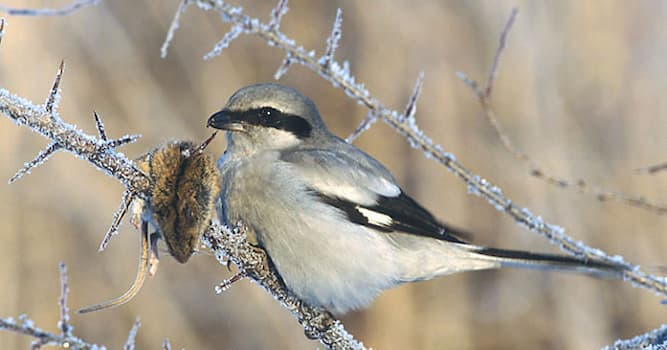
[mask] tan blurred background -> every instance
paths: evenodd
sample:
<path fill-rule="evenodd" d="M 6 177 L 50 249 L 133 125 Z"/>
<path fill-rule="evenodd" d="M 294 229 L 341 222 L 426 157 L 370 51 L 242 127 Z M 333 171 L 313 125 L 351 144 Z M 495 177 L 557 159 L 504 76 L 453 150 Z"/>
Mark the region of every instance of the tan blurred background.
<path fill-rule="evenodd" d="M 568 229 L 575 238 L 649 268 L 667 265 L 666 218 L 646 211 L 557 189 L 533 178 L 501 146 L 468 88 L 454 77 L 457 69 L 483 81 L 496 48 L 498 34 L 514 4 L 521 8 L 500 68 L 494 99 L 500 119 L 511 138 L 549 172 L 566 177 L 581 177 L 601 186 L 667 203 L 667 175 L 635 176 L 633 169 L 667 160 L 667 3 L 654 1 L 518 1 L 291 1 L 281 29 L 307 47 L 322 52 L 337 7 L 343 7 L 343 36 L 337 59 L 349 59 L 353 73 L 386 105 L 402 110 L 419 70 L 425 71 L 425 84 L 417 115 L 420 126 L 437 142 L 475 172 L 501 186 L 515 202 Z M 10 18 L 0 49 L 0 86 L 38 103 L 45 99 L 61 57 L 67 60 L 60 111 L 66 120 L 93 134 L 92 110 L 102 114 L 109 134 L 143 133 L 141 141 L 121 150 L 132 157 L 173 137 L 200 140 L 208 134 L 203 122 L 240 86 L 271 80 L 284 54 L 254 37 L 241 37 L 219 57 L 205 63 L 201 58 L 229 28 L 214 15 L 192 7 L 184 16 L 166 61 L 159 58 L 159 49 L 179 1 L 107 1 L 64 18 Z M 374 349 L 592 349 L 647 331 L 667 321 L 667 309 L 654 294 L 618 281 L 596 280 L 582 276 L 525 271 L 494 271 L 464 274 L 400 287 L 385 293 L 367 310 L 347 315 L 343 320 L 352 333 Z M 28 314 L 38 325 L 56 330 L 59 260 L 69 267 L 72 309 L 122 294 L 134 278 L 138 253 L 138 234 L 128 223 L 103 254 L 96 250 L 123 192 L 120 183 L 64 152 L 12 186 L 0 182 L 0 317 Z M 136 315 L 143 319 L 137 342 L 140 349 L 157 349 L 167 336 L 178 349 L 314 349 L 320 344 L 306 340 L 296 321 L 260 288 L 245 280 L 219 296 L 211 286 L 230 275 L 209 256 L 197 256 L 184 266 L 165 256 L 156 278 L 148 281 L 137 298 L 122 308 L 73 317 L 76 334 L 114 349 L 121 347 Z M 356 144 L 388 166 L 405 189 L 443 220 L 476 233 L 475 243 L 557 253 L 557 249 L 512 222 L 481 199 L 468 195 L 462 182 L 412 148 L 386 125 L 379 123 L 358 140 Z M 309 93 L 336 134 L 345 137 L 366 114 L 364 109 L 310 71 L 294 65 L 282 82 Z M 7 179 L 48 143 L 43 138 L 0 117 L 0 179 Z M 0 349 L 23 349 L 31 342 L 25 337 L 0 331 Z M 59 7 L 71 1 L 3 0 L 2 5 L 21 7 Z M 243 1 L 248 13 L 266 19 L 274 2 Z M 209 149 L 220 155 L 226 146 L 220 137 Z"/>

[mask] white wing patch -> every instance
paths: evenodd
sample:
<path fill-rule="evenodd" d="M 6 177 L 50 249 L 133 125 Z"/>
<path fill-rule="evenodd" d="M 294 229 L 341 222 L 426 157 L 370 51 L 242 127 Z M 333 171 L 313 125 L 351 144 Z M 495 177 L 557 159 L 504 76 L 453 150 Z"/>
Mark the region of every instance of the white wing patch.
<path fill-rule="evenodd" d="M 373 225 L 382 226 L 390 226 L 393 221 L 391 217 L 387 215 L 365 208 L 356 205 L 355 209 L 360 213 L 367 219 L 369 224 Z"/>

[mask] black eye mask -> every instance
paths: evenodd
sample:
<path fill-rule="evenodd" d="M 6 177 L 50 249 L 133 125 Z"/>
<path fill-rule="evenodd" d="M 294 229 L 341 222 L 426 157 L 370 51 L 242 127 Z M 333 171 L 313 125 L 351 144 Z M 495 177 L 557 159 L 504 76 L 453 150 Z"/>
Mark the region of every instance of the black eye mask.
<path fill-rule="evenodd" d="M 300 139 L 304 139 L 310 137 L 312 132 L 312 125 L 305 119 L 299 116 L 283 113 L 276 109 L 269 107 L 263 107 L 261 108 L 256 108 L 244 111 L 237 111 L 223 110 L 219 112 L 225 115 L 227 120 L 239 123 L 273 128 L 290 132 Z"/>

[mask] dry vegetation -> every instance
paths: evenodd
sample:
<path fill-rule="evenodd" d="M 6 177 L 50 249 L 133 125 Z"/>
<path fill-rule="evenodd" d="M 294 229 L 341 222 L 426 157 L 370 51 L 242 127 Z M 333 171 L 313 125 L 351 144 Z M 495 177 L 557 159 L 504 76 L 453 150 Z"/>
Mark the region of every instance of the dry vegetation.
<path fill-rule="evenodd" d="M 663 161 L 667 147 L 667 103 L 660 96 L 667 88 L 667 47 L 667 7 L 651 3 L 610 2 L 605 4 L 570 2 L 517 4 L 522 10 L 513 29 L 494 88 L 495 111 L 508 136 L 548 172 L 667 203 L 665 175 L 640 176 L 632 170 Z M 281 28 L 306 47 L 322 50 L 337 6 L 344 10 L 343 34 L 337 56 L 350 60 L 352 72 L 381 100 L 400 111 L 407 101 L 415 78 L 422 69 L 426 75 L 416 120 L 433 139 L 475 171 L 503 187 L 505 193 L 588 244 L 649 267 L 664 266 L 665 217 L 654 212 L 562 191 L 530 176 L 525 167 L 503 148 L 472 93 L 454 74 L 460 70 L 483 82 L 490 66 L 501 29 L 514 2 L 460 2 L 406 4 L 375 1 L 333 3 L 292 1 Z M 36 102 L 44 99 L 55 66 L 65 56 L 70 68 L 62 83 L 65 93 L 60 110 L 70 121 L 93 134 L 92 109 L 103 114 L 108 134 L 143 133 L 141 141 L 122 150 L 132 157 L 170 138 L 204 139 L 204 120 L 240 86 L 271 79 L 284 54 L 256 39 L 237 40 L 221 56 L 205 62 L 200 59 L 228 28 L 212 14 L 194 10 L 185 13 L 166 60 L 160 60 L 159 49 L 177 2 L 114 2 L 108 1 L 62 18 L 11 18 L 0 47 L 0 86 Z M 663 322 L 664 309 L 653 294 L 618 281 L 601 281 L 579 276 L 516 271 L 470 273 L 402 287 L 385 293 L 367 310 L 342 319 L 355 336 L 376 349 L 485 348 L 595 348 L 651 329 Z M 72 156 L 60 154 L 30 176 L 0 190 L 0 281 L 4 297 L 0 299 L 0 316 L 28 313 L 39 325 L 56 324 L 57 276 L 53 267 L 62 259 L 69 267 L 72 309 L 118 294 L 133 279 L 137 250 L 136 231 L 126 224 L 104 254 L 95 253 L 123 187 Z M 270 296 L 249 282 L 239 283 L 219 297 L 208 287 L 228 276 L 209 258 L 200 255 L 184 266 L 164 258 L 157 278 L 148 282 L 136 300 L 120 309 L 71 318 L 78 334 L 115 348 L 121 347 L 137 314 L 143 325 L 137 336 L 138 348 L 157 348 L 165 336 L 178 348 L 313 348 L 298 325 Z M 541 250 L 554 250 L 476 197 L 467 195 L 465 186 L 380 123 L 358 139 L 357 144 L 389 166 L 404 187 L 442 219 L 476 233 L 477 243 Z M 294 65 L 282 81 L 306 92 L 317 102 L 326 121 L 338 135 L 348 136 L 367 112 L 312 73 Z M 15 170 L 46 145 L 43 138 L 16 127 L 5 118 L 0 119 L 0 176 L 9 179 Z M 30 340 L 0 332 L 0 349 L 24 348 Z M 266 18 L 273 5 L 250 1 L 243 5 L 250 14 Z M 3 1 L 6 6 L 43 6 L 42 1 Z M 225 143 L 217 141 L 210 149 L 221 154 Z"/>

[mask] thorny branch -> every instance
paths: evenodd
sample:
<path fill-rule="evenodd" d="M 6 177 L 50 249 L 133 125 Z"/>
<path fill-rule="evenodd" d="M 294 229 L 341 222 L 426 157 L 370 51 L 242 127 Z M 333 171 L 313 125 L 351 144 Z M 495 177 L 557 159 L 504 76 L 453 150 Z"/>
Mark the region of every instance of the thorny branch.
<path fill-rule="evenodd" d="M 541 169 L 528 155 L 517 148 L 504 130 L 497 116 L 492 104 L 492 90 L 498 71 L 500 60 L 505 49 L 507 37 L 516 17 L 518 10 L 514 8 L 500 35 L 499 42 L 485 86 L 481 88 L 478 83 L 463 72 L 457 72 L 457 76 L 470 88 L 477 98 L 482 108 L 484 116 L 492 127 L 506 150 L 514 157 L 528 166 L 531 175 L 545 181 L 549 184 L 562 188 L 571 189 L 580 193 L 591 195 L 601 201 L 607 201 L 612 200 L 654 212 L 658 214 L 667 214 L 667 205 L 655 202 L 640 196 L 631 196 L 621 193 L 610 191 L 593 186 L 581 179 L 573 181 L 553 176 Z M 660 165 L 654 167 L 646 168 L 645 172 L 652 173 L 659 170 Z M 662 165 L 667 169 L 667 163 Z"/>
<path fill-rule="evenodd" d="M 60 311 L 60 319 L 58 323 L 58 328 L 62 331 L 60 335 L 51 333 L 43 330 L 35 326 L 33 321 L 29 319 L 26 315 L 20 315 L 18 323 L 11 318 L 0 318 L 0 330 L 5 330 L 26 335 L 37 339 L 31 345 L 31 349 L 39 349 L 43 346 L 47 345 L 82 350 L 104 349 L 104 347 L 91 343 L 85 341 L 77 337 L 72 334 L 73 328 L 69 323 L 69 310 L 67 306 L 67 297 L 69 290 L 67 279 L 67 269 L 62 261 L 59 265 L 60 272 L 61 294 L 58 300 Z"/>
<path fill-rule="evenodd" d="M 566 252 L 575 256 L 586 259 L 599 260 L 624 266 L 628 269 L 624 274 L 624 279 L 635 285 L 654 291 L 667 297 L 667 283 L 664 278 L 645 273 L 640 268 L 624 261 L 621 256 L 611 256 L 601 250 L 590 247 L 568 236 L 563 228 L 547 222 L 539 216 L 532 213 L 526 208 L 516 204 L 502 193 L 500 188 L 470 171 L 451 154 L 446 152 L 429 138 L 418 126 L 414 117 L 409 118 L 387 107 L 378 100 L 371 96 L 367 89 L 352 76 L 346 63 L 341 66 L 337 61 L 318 59 L 314 51 L 308 51 L 281 32 L 255 18 L 245 15 L 241 8 L 232 6 L 219 0 L 196 0 L 198 7 L 204 10 L 219 12 L 221 20 L 232 24 L 232 32 L 242 30 L 242 33 L 235 33 L 234 38 L 241 34 L 253 34 L 258 36 L 269 44 L 284 51 L 289 63 L 298 63 L 310 69 L 331 83 L 334 87 L 341 88 L 349 97 L 368 108 L 374 116 L 379 117 L 406 139 L 415 148 L 422 150 L 427 158 L 433 159 L 441 164 L 464 181 L 468 187 L 470 193 L 483 197 L 498 210 L 507 214 L 519 224 L 538 234 L 542 235 Z M 323 66 L 323 60 L 327 65 Z"/>
<path fill-rule="evenodd" d="M 102 0 L 78 0 L 69 5 L 59 9 L 51 9 L 47 8 L 39 9 L 22 9 L 9 7 L 0 5 L 0 11 L 14 16 L 37 16 L 41 17 L 46 16 L 64 16 L 72 13 L 84 7 L 88 6 L 92 6 L 97 4 Z"/>
<path fill-rule="evenodd" d="M 60 90 L 56 88 L 51 91 L 46 106 L 36 105 L 3 89 L 0 89 L 0 111 L 18 124 L 25 126 L 41 134 L 62 148 L 87 161 L 123 183 L 126 189 L 121 206 L 115 215 L 112 225 L 99 248 L 103 248 L 115 231 L 115 227 L 125 211 L 132 196 L 146 198 L 151 184 L 149 179 L 137 168 L 133 162 L 110 147 L 101 120 L 96 116 L 96 124 L 100 138 L 86 134 L 61 119 L 57 111 L 57 104 L 51 104 L 50 111 L 46 109 L 49 101 L 58 99 L 54 96 Z M 252 247 L 245 241 L 245 237 L 232 239 L 228 242 L 222 242 L 231 237 L 237 237 L 230 230 L 213 222 L 203 240 L 210 242 L 213 252 L 219 257 L 226 257 L 236 264 L 243 273 L 269 291 L 281 304 L 289 309 L 298 320 L 309 338 L 318 340 L 331 349 L 364 349 L 363 345 L 357 341 L 343 328 L 342 324 L 324 310 L 311 307 L 290 295 L 280 283 L 278 278 L 270 268 L 266 257 L 263 252 L 245 253 Z M 21 327 L 14 327 L 9 324 L 4 328 L 15 331 L 20 331 Z M 40 331 L 24 334 L 39 336 L 44 332 Z M 62 72 L 60 68 L 56 80 L 60 81 Z"/>
<path fill-rule="evenodd" d="M 285 52 L 285 58 L 276 74 L 276 78 L 284 74 L 292 63 L 299 63 L 309 68 L 369 109 L 368 120 L 380 118 L 405 137 L 412 146 L 425 152 L 426 156 L 434 159 L 466 182 L 471 193 L 484 197 L 495 207 L 511 216 L 515 221 L 548 238 L 567 252 L 580 257 L 603 260 L 624 265 L 631 269 L 624 276 L 634 284 L 667 296 L 667 287 L 663 279 L 643 273 L 640 269 L 624 262 L 621 257 L 611 257 L 599 250 L 585 246 L 566 235 L 562 228 L 548 223 L 507 199 L 497 187 L 469 171 L 451 155 L 432 142 L 417 125 L 413 115 L 421 84 L 420 77 L 403 115 L 388 108 L 370 95 L 368 91 L 349 74 L 349 64 L 345 61 L 342 66 L 333 59 L 340 32 L 341 16 L 338 12 L 325 54 L 318 59 L 313 51 L 308 52 L 279 31 L 280 20 L 287 9 L 287 1 L 281 0 L 272 12 L 269 25 L 242 14 L 241 9 L 230 6 L 218 0 L 200 0 L 195 3 L 204 10 L 214 10 L 220 13 L 223 21 L 233 23 L 233 29 L 216 45 L 210 57 L 219 53 L 234 39 L 242 34 L 255 34 Z M 281 304 L 292 312 L 303 327 L 308 337 L 319 340 L 332 349 L 363 349 L 363 345 L 346 332 L 341 323 L 324 310 L 311 307 L 289 294 L 270 267 L 265 253 L 249 244 L 243 226 L 238 226 L 232 230 L 213 222 L 202 238 L 223 265 L 229 260 L 236 264 L 244 277 L 249 277 L 271 293 Z M 0 88 L 0 111 L 20 125 L 26 126 L 51 140 L 51 144 L 83 158 L 123 183 L 128 191 L 145 198 L 151 182 L 129 159 L 114 151 L 97 121 L 100 138 L 95 138 L 62 121 L 54 107 L 58 102 L 39 106 Z M 21 326 L 8 319 L 0 320 L 0 327 L 40 338 L 40 346 L 48 343 L 41 338 L 63 346 L 67 338 L 54 336 L 36 328 L 26 318 Z M 177 12 L 162 49 L 164 55 L 177 28 L 180 15 L 193 0 L 184 0 Z M 86 349 L 93 347 L 86 343 L 74 343 L 68 345 Z M 72 6 L 83 6 L 94 1 L 77 1 Z M 45 13 L 31 12 L 27 15 L 52 15 L 54 11 Z M 495 75 L 489 75 L 490 87 Z M 171 348 L 165 340 L 164 349 Z M 66 313 L 68 309 L 61 307 L 61 312 Z M 0 22 L 0 40 L 2 32 L 2 22 Z M 48 97 L 57 97 L 57 91 Z M 68 324 L 66 320 L 59 324 Z"/>

